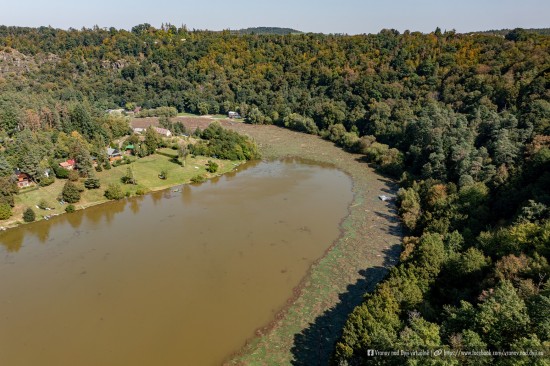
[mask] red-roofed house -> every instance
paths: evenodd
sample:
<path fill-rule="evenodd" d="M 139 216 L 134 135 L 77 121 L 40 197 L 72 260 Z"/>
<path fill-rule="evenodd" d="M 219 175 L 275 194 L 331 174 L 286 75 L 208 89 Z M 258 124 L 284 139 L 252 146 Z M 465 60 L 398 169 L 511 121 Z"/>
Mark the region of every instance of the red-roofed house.
<path fill-rule="evenodd" d="M 76 163 L 74 159 L 70 159 L 64 162 L 58 164 L 63 168 L 67 169 L 68 170 L 74 170 Z"/>

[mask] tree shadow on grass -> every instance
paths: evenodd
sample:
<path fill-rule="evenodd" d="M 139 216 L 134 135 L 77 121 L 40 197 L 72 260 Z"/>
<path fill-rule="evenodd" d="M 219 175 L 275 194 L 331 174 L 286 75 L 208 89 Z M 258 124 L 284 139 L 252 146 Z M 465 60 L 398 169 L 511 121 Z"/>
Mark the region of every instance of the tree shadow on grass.
<path fill-rule="evenodd" d="M 375 211 L 374 214 L 382 218 L 386 219 L 389 223 L 386 227 L 379 228 L 384 232 L 393 236 L 397 236 L 402 237 L 403 235 L 403 229 L 400 223 L 401 222 L 395 210 L 391 209 L 390 212 L 395 212 L 395 215 L 389 215 L 383 212 Z"/>
<path fill-rule="evenodd" d="M 388 272 L 390 266 L 394 265 L 394 261 L 400 250 L 400 245 L 396 244 L 383 251 L 385 256 L 383 266 L 378 266 L 359 271 L 361 277 L 353 284 L 348 285 L 346 292 L 339 295 L 339 302 L 332 308 L 324 312 L 321 316 L 317 317 L 313 323 L 299 333 L 294 335 L 294 344 L 291 350 L 293 357 L 292 365 L 299 366 L 315 366 L 328 365 L 329 361 L 334 349 L 335 342 L 339 339 L 348 316 L 356 306 L 362 303 L 365 294 L 373 290 L 377 284 L 385 277 Z"/>

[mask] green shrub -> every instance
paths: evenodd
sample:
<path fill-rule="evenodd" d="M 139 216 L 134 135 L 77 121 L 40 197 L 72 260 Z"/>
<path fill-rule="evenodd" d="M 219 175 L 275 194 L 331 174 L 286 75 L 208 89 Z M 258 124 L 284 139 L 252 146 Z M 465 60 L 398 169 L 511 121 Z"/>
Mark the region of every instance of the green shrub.
<path fill-rule="evenodd" d="M 206 170 L 211 173 L 215 173 L 218 169 L 218 164 L 210 160 L 209 160 L 206 165 Z"/>
<path fill-rule="evenodd" d="M 80 193 L 79 189 L 76 184 L 75 184 L 69 180 L 70 181 L 67 181 L 63 188 L 62 192 L 62 196 L 63 200 L 69 203 L 75 203 L 79 201 L 80 199 Z"/>
<path fill-rule="evenodd" d="M 9 195 L 6 195 L 0 194 L 0 205 L 1 203 L 5 203 L 7 204 L 11 207 L 14 207 L 15 205 L 14 195 L 13 194 Z"/>
<path fill-rule="evenodd" d="M 147 189 L 143 187 L 139 187 L 136 191 L 136 195 L 140 196 L 145 194 L 147 193 Z"/>
<path fill-rule="evenodd" d="M 121 178 L 121 182 L 125 184 L 131 184 L 136 185 L 137 183 L 137 182 L 134 175 L 133 170 L 131 167 L 127 167 L 127 171 L 125 175 L 122 177 Z"/>
<path fill-rule="evenodd" d="M 367 161 L 375 164 L 377 169 L 392 176 L 397 177 L 402 174 L 404 165 L 404 156 L 400 151 L 394 148 L 389 148 L 389 145 L 373 142 L 369 147 L 365 148 L 363 152 L 366 156 Z"/>
<path fill-rule="evenodd" d="M 66 212 L 69 213 L 75 212 L 76 209 L 74 205 L 73 204 L 69 204 L 65 209 Z"/>
<path fill-rule="evenodd" d="M 49 204 L 45 199 L 41 199 L 38 204 L 38 207 L 43 210 L 46 210 L 44 209 L 49 208 Z"/>
<path fill-rule="evenodd" d="M 75 186 L 78 190 L 81 193 L 85 191 L 85 189 L 84 185 L 80 182 L 75 182 Z"/>
<path fill-rule="evenodd" d="M 101 187 L 100 180 L 97 178 L 89 178 L 85 180 L 84 184 L 85 188 L 90 189 L 97 189 Z"/>
<path fill-rule="evenodd" d="M 42 177 L 39 181 L 39 186 L 43 187 L 48 186 L 54 183 L 55 179 L 56 178 L 52 175 L 48 177 Z"/>
<path fill-rule="evenodd" d="M 27 223 L 35 221 L 36 217 L 35 213 L 30 207 L 26 209 L 23 214 L 23 218 L 24 222 L 28 222 Z"/>
<path fill-rule="evenodd" d="M 206 181 L 206 177 L 203 175 L 197 175 L 193 177 L 192 176 L 191 181 L 193 183 L 202 183 Z"/>
<path fill-rule="evenodd" d="M 290 129 L 311 134 L 319 134 L 319 129 L 315 123 L 312 118 L 302 116 L 295 113 L 293 113 L 283 119 L 284 126 Z"/>
<path fill-rule="evenodd" d="M 68 172 L 68 179 L 73 182 L 74 182 L 78 181 L 79 177 L 79 175 L 78 171 L 72 170 Z"/>
<path fill-rule="evenodd" d="M 11 206 L 9 204 L 5 203 L 0 203 L 0 220 L 4 220 L 10 218 L 12 214 Z"/>
<path fill-rule="evenodd" d="M 119 183 L 113 183 L 108 185 L 108 187 L 104 194 L 107 199 L 114 200 L 119 200 L 125 197 L 125 195 Z"/>
<path fill-rule="evenodd" d="M 52 165 L 52 168 L 57 179 L 67 179 L 69 176 L 69 170 L 66 169 L 58 165 Z"/>

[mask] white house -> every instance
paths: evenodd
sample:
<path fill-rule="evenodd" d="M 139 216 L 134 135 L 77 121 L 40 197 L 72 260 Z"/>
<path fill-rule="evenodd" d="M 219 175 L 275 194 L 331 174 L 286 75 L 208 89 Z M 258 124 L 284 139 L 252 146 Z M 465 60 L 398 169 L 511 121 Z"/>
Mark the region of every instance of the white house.
<path fill-rule="evenodd" d="M 162 136 L 167 137 L 171 137 L 172 135 L 171 131 L 168 130 L 163 128 L 155 127 L 154 126 L 155 131 L 161 135 Z"/>

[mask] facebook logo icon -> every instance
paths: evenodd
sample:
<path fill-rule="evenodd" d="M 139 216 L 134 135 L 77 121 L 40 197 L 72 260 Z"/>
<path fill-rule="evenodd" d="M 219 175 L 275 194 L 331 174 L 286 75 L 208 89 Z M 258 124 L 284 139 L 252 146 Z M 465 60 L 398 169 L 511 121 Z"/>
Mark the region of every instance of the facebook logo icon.
<path fill-rule="evenodd" d="M 374 356 L 374 351 L 373 349 L 369 349 L 368 351 L 367 349 L 367 356 Z"/>

